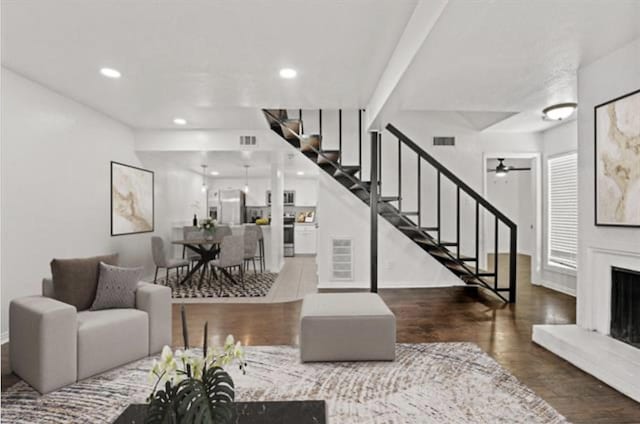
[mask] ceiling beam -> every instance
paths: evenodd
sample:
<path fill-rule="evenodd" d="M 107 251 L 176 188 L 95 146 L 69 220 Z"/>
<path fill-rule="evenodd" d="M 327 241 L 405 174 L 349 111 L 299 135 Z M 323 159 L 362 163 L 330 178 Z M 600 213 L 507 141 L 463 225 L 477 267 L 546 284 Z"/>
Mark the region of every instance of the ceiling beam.
<path fill-rule="evenodd" d="M 386 66 L 366 107 L 366 126 L 368 130 L 381 126 L 378 119 L 385 106 L 388 102 L 400 80 L 409 67 L 415 56 L 439 19 L 449 0 L 420 0 L 417 5 L 405 28 L 403 33 Z"/>

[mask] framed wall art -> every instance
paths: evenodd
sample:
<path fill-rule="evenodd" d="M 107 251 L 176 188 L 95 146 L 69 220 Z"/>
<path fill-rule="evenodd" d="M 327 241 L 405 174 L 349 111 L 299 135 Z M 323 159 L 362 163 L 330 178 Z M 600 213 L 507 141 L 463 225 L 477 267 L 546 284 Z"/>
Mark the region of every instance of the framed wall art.
<path fill-rule="evenodd" d="M 112 161 L 111 166 L 111 235 L 115 236 L 150 232 L 154 232 L 154 173 L 149 170 Z"/>
<path fill-rule="evenodd" d="M 595 226 L 640 227 L 640 89 L 594 107 L 595 137 Z"/>

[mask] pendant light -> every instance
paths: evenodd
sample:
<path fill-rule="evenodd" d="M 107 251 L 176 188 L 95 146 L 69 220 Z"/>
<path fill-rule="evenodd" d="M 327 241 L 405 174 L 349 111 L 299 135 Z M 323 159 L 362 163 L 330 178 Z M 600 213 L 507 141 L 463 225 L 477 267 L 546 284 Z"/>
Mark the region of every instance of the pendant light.
<path fill-rule="evenodd" d="M 249 190 L 248 173 L 249 165 L 244 165 L 245 169 L 245 183 L 244 190 L 245 194 L 248 194 Z"/>
<path fill-rule="evenodd" d="M 206 175 L 205 177 L 206 168 L 209 167 L 205 164 L 203 164 L 201 165 L 202 171 L 202 185 L 201 190 L 203 193 L 206 192 L 208 188 L 206 182 Z"/>

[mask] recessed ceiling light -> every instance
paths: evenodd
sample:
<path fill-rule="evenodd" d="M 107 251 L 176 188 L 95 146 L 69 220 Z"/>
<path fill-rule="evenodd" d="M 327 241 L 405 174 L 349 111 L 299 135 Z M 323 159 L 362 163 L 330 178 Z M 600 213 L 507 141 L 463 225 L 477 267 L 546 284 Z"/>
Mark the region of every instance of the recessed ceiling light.
<path fill-rule="evenodd" d="M 279 74 L 281 78 L 286 79 L 292 79 L 296 77 L 298 72 L 294 69 L 290 68 L 284 68 L 280 70 Z"/>
<path fill-rule="evenodd" d="M 110 78 L 117 79 L 121 77 L 121 72 L 115 69 L 111 68 L 102 68 L 101 67 L 100 72 L 103 76 Z"/>
<path fill-rule="evenodd" d="M 551 120 L 562 120 L 567 118 L 573 114 L 577 107 L 577 103 L 562 103 L 547 107 L 542 111 L 545 118 Z"/>
<path fill-rule="evenodd" d="M 173 120 L 174 124 L 179 125 L 186 125 L 187 123 L 187 121 L 185 119 L 181 118 L 176 118 Z"/>
<path fill-rule="evenodd" d="M 210 174 L 214 176 L 220 175 L 219 174 L 219 172 L 217 171 L 211 171 Z"/>
<path fill-rule="evenodd" d="M 301 176 L 305 174 L 304 173 L 303 171 L 299 171 L 298 170 L 297 175 Z"/>

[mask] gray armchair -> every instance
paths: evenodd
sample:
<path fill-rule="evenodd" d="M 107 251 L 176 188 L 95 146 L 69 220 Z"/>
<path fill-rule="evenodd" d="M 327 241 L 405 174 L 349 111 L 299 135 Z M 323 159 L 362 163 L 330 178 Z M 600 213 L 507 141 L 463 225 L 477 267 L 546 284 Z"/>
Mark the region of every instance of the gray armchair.
<path fill-rule="evenodd" d="M 41 393 L 47 393 L 64 386 L 161 351 L 164 345 L 171 345 L 171 290 L 167 287 L 140 282 L 136 292 L 136 309 L 85 310 L 78 312 L 75 307 L 51 298 L 54 289 L 51 280 L 45 279 L 43 283 L 43 295 L 25 297 L 12 300 L 10 304 L 10 359 L 12 371 Z"/>

